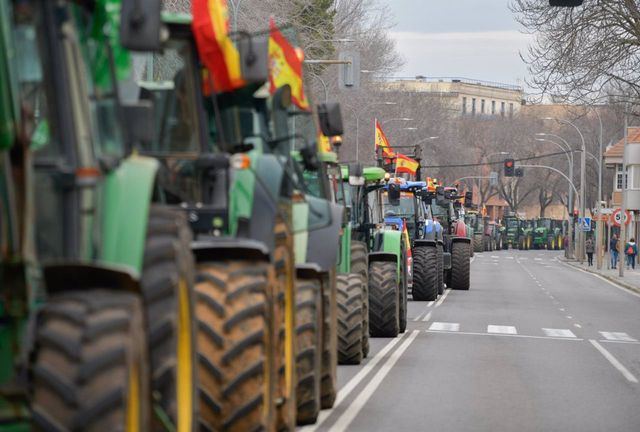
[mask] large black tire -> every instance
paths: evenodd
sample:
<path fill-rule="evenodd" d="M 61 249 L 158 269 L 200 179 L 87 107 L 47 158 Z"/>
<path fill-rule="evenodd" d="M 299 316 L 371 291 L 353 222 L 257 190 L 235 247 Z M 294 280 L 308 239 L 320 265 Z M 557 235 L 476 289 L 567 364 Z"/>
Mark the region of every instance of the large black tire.
<path fill-rule="evenodd" d="M 483 252 L 484 249 L 483 244 L 483 237 L 474 235 L 473 240 L 473 248 L 474 252 Z"/>
<path fill-rule="evenodd" d="M 329 409 L 333 407 L 337 394 L 337 366 L 338 362 L 337 337 L 337 302 L 336 275 L 334 271 L 331 271 L 321 280 L 323 304 L 322 353 L 321 399 L 321 409 Z"/>
<path fill-rule="evenodd" d="M 443 253 L 444 255 L 443 249 L 443 245 L 438 244 L 436 248 L 437 254 L 436 252 L 437 268 L 437 284 L 438 294 L 440 295 L 444 294 L 444 272 Z"/>
<path fill-rule="evenodd" d="M 190 248 L 192 236 L 185 214 L 174 209 L 154 204 L 150 210 L 143 266 L 142 285 L 149 339 L 152 385 L 151 390 L 154 397 L 155 404 L 161 408 L 178 430 L 196 430 L 198 401 L 195 375 L 196 355 L 194 304 L 195 293 L 194 286 L 194 259 Z M 160 426 L 161 419 L 156 417 L 156 431 Z"/>
<path fill-rule="evenodd" d="M 399 333 L 399 289 L 397 279 L 397 265 L 393 262 L 377 262 L 370 263 L 369 269 L 369 283 L 370 325 L 370 333 L 372 337 L 396 337 Z"/>
<path fill-rule="evenodd" d="M 33 367 L 33 385 L 32 416 L 34 429 L 45 431 L 112 431 L 134 429 L 143 431 L 150 430 L 150 400 L 147 350 L 141 297 L 130 293 L 86 288 L 82 291 L 70 292 L 52 296 L 41 311 L 36 339 L 36 348 Z"/>
<path fill-rule="evenodd" d="M 468 254 L 468 249 L 470 245 L 468 243 L 460 242 L 454 242 L 452 245 L 452 253 L 451 288 L 455 290 L 469 290 L 470 284 L 470 260 Z"/>
<path fill-rule="evenodd" d="M 297 418 L 297 404 L 296 400 L 297 386 L 297 365 L 295 340 L 296 330 L 296 314 L 295 271 L 293 245 L 293 236 L 285 220 L 290 220 L 289 207 L 282 206 L 275 225 L 275 249 L 273 255 L 276 270 L 272 296 L 274 325 L 272 330 L 275 349 L 273 361 L 276 374 L 275 382 L 276 406 L 275 429 L 279 431 L 286 430 L 291 432 L 295 429 Z"/>
<path fill-rule="evenodd" d="M 321 288 L 319 280 L 311 279 L 297 279 L 296 284 L 296 323 L 297 329 L 296 334 L 297 356 L 296 360 L 298 381 L 296 390 L 297 406 L 297 425 L 314 424 L 320 411 L 321 355 L 321 351 L 322 307 Z"/>
<path fill-rule="evenodd" d="M 405 333 L 407 326 L 408 295 L 408 277 L 407 256 L 406 251 L 403 250 L 401 257 L 402 260 L 401 265 L 401 270 L 400 274 L 401 276 L 399 288 L 400 301 L 399 308 L 399 329 L 400 333 Z"/>
<path fill-rule="evenodd" d="M 363 290 L 363 314 L 362 337 L 362 351 L 364 359 L 368 356 L 370 348 L 369 343 L 369 305 L 368 282 L 368 258 L 367 247 L 364 242 L 356 241 L 351 241 L 351 272 L 356 273 L 361 275 Z"/>
<path fill-rule="evenodd" d="M 414 272 L 412 292 L 414 301 L 432 301 L 436 300 L 438 293 L 438 277 L 437 254 L 437 250 L 435 246 L 419 246 L 414 248 L 413 253 L 413 274 Z"/>
<path fill-rule="evenodd" d="M 341 274 L 337 276 L 337 302 L 338 324 L 338 364 L 360 364 L 363 357 L 362 353 L 363 297 L 363 286 L 361 274 L 352 273 L 350 274 Z"/>
<path fill-rule="evenodd" d="M 268 357 L 271 353 L 268 313 L 269 272 L 274 270 L 270 264 L 248 261 L 226 261 L 215 263 L 200 263 L 197 268 L 196 303 L 199 393 L 200 397 L 200 430 L 235 431 L 266 429 L 270 419 L 270 402 L 274 397 L 265 386 L 271 379 Z"/>

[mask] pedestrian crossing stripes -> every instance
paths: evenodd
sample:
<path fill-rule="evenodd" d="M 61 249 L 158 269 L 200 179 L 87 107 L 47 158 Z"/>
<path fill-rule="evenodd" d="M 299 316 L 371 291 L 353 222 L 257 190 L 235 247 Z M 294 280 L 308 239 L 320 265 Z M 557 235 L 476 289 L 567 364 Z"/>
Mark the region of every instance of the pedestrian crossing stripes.
<path fill-rule="evenodd" d="M 546 336 L 552 337 L 567 338 L 576 338 L 576 336 L 571 330 L 567 329 L 560 329 L 544 328 L 542 329 Z"/>
<path fill-rule="evenodd" d="M 611 341 L 634 342 L 638 342 L 637 340 L 631 337 L 626 333 L 622 332 L 610 332 L 600 331 L 599 333 L 606 339 Z"/>
<path fill-rule="evenodd" d="M 492 325 L 488 325 L 487 330 L 488 333 L 503 334 L 517 334 L 517 332 L 516 327 L 512 326 Z"/>

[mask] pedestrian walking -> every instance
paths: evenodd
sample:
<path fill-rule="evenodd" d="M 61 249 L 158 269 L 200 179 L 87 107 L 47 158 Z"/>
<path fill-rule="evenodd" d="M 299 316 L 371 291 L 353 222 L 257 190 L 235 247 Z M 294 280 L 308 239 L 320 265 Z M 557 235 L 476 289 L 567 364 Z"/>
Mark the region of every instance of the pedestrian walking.
<path fill-rule="evenodd" d="M 617 267 L 619 251 L 618 250 L 618 239 L 616 234 L 613 234 L 610 240 L 609 245 L 610 258 L 611 262 L 611 267 L 612 269 L 616 269 Z"/>
<path fill-rule="evenodd" d="M 588 266 L 593 266 L 593 265 L 594 243 L 592 237 L 588 238 L 585 244 L 585 247 L 588 259 Z"/>
<path fill-rule="evenodd" d="M 631 238 L 629 242 L 625 245 L 625 254 L 627 258 L 627 269 L 631 268 L 635 270 L 635 261 L 638 249 L 636 244 L 634 238 Z"/>

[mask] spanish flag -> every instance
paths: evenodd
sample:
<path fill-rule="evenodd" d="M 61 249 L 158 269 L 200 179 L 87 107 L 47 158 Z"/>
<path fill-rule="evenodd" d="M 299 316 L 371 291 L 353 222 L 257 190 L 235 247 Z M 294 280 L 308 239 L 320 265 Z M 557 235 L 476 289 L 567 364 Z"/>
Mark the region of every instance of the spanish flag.
<path fill-rule="evenodd" d="M 394 157 L 394 153 L 385 134 L 384 133 L 380 124 L 376 118 L 375 123 L 375 146 L 376 152 L 380 148 L 382 152 L 382 156 L 386 158 L 390 158 Z"/>
<path fill-rule="evenodd" d="M 274 94 L 277 89 L 287 85 L 291 86 L 292 102 L 302 110 L 309 110 L 309 103 L 305 94 L 303 82 L 302 69 L 304 56 L 301 50 L 292 46 L 277 27 L 272 17 L 270 23 L 270 37 L 268 46 L 270 94 Z"/>
<path fill-rule="evenodd" d="M 200 57 L 208 70 L 216 92 L 229 92 L 241 87 L 245 84 L 242 77 L 239 51 L 229 36 L 229 15 L 226 0 L 192 0 L 192 12 L 193 18 L 192 27 Z"/>
<path fill-rule="evenodd" d="M 419 167 L 419 163 L 415 160 L 402 154 L 397 153 L 396 158 L 396 173 L 406 173 L 410 174 L 415 175 Z"/>

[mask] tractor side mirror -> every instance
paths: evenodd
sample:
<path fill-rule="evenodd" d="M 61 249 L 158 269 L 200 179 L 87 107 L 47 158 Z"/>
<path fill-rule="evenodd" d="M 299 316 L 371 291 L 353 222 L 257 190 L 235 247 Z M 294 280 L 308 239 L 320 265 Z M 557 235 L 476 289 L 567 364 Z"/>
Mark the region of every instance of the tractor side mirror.
<path fill-rule="evenodd" d="M 336 103 L 324 103 L 317 106 L 320 127 L 323 134 L 328 137 L 343 135 L 344 133 L 343 121 L 341 111 L 340 104 Z"/>
<path fill-rule="evenodd" d="M 121 8 L 120 37 L 120 44 L 125 48 L 134 51 L 160 51 L 162 41 L 161 30 L 162 26 L 161 19 L 161 0 L 123 0 Z"/>
<path fill-rule="evenodd" d="M 238 43 L 240 58 L 242 78 L 249 83 L 263 83 L 267 81 L 269 77 L 269 72 L 268 67 L 269 63 L 268 58 L 268 39 L 265 35 L 259 36 L 253 35 L 246 33 L 240 35 Z"/>
<path fill-rule="evenodd" d="M 317 156 L 317 145 L 315 142 L 305 146 L 305 147 L 300 150 L 300 153 L 305 170 L 316 172 L 320 167 L 320 162 Z"/>
<path fill-rule="evenodd" d="M 142 100 L 132 104 L 123 105 L 123 117 L 125 122 L 126 134 L 129 144 L 140 144 L 147 147 L 156 140 L 156 130 L 154 106 L 152 100 Z"/>
<path fill-rule="evenodd" d="M 393 206 L 398 206 L 400 203 L 400 195 L 401 197 L 400 185 L 394 183 L 390 183 L 388 187 L 388 195 L 389 203 Z"/>
<path fill-rule="evenodd" d="M 363 169 L 362 164 L 358 163 L 353 163 L 348 166 L 348 177 L 349 185 L 354 186 L 363 186 L 365 183 L 365 179 L 363 175 Z"/>
<path fill-rule="evenodd" d="M 473 205 L 473 192 L 470 191 L 465 193 L 464 202 L 464 207 L 467 208 L 471 208 Z"/>

